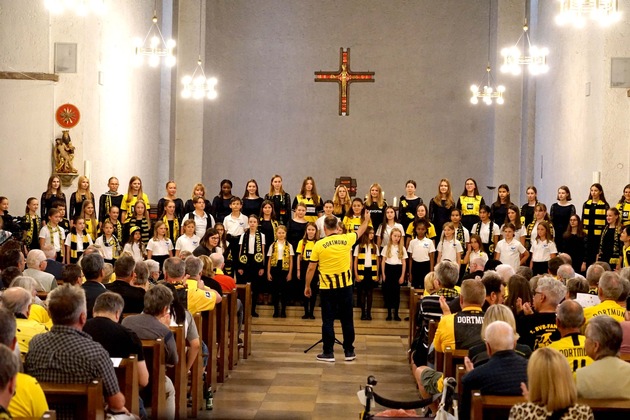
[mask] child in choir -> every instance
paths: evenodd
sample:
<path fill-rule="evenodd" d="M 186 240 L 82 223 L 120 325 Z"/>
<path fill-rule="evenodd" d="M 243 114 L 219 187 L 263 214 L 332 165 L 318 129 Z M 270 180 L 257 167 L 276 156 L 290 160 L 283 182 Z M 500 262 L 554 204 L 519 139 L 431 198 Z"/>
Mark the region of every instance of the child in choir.
<path fill-rule="evenodd" d="M 42 220 L 38 214 L 39 202 L 35 197 L 30 197 L 27 201 L 25 211 L 25 216 L 24 220 L 26 229 L 24 229 L 22 239 L 25 249 L 25 255 L 32 249 L 39 249 L 39 234 L 42 227 Z"/>
<path fill-rule="evenodd" d="M 397 229 L 393 229 L 387 246 L 383 249 L 381 266 L 382 284 L 384 299 L 388 311 L 387 322 L 393 319 L 396 321 L 402 321 L 398 314 L 400 302 L 400 286 L 404 283 L 405 279 L 407 252 L 403 244 L 403 232 Z"/>
<path fill-rule="evenodd" d="M 188 199 L 185 204 L 183 213 L 186 214 L 195 211 L 195 207 L 196 197 L 202 197 L 204 200 L 204 208 L 206 213 L 210 216 L 211 212 L 211 205 L 210 201 L 205 198 L 206 190 L 204 184 L 198 183 L 194 185 L 192 192 L 191 199 Z"/>
<path fill-rule="evenodd" d="M 4 228 L 9 231 L 11 230 L 13 217 L 9 214 L 9 201 L 7 197 L 1 196 L 0 199 L 0 216 L 3 220 L 4 224 Z"/>
<path fill-rule="evenodd" d="M 317 226 L 313 223 L 309 222 L 305 230 L 304 236 L 299 242 L 296 251 L 298 255 L 297 262 L 297 280 L 304 291 L 306 274 L 310 260 L 311 253 L 315 244 L 319 238 Z M 315 319 L 314 312 L 319 283 L 318 280 L 319 277 L 317 272 L 316 272 L 311 283 L 311 298 L 304 297 L 304 314 L 301 319 Z"/>
<path fill-rule="evenodd" d="M 485 201 L 479 192 L 476 181 L 469 177 L 465 182 L 465 188 L 457 203 L 457 208 L 460 209 L 462 219 L 461 223 L 470 231 L 475 223 L 479 222 L 480 217 L 479 212 L 482 205 L 485 205 Z"/>
<path fill-rule="evenodd" d="M 123 244 L 123 224 L 119 220 L 120 209 L 116 206 L 111 206 L 107 216 L 103 222 L 108 221 L 112 224 L 114 228 L 113 233 L 117 240 L 118 240 L 119 244 Z"/>
<path fill-rule="evenodd" d="M 173 243 L 167 236 L 167 228 L 164 222 L 159 221 L 155 223 L 154 232 L 154 236 L 150 239 L 146 248 L 147 252 L 147 259 L 151 259 L 157 261 L 160 265 L 161 268 L 165 260 L 173 256 Z"/>
<path fill-rule="evenodd" d="M 534 220 L 527 226 L 526 231 L 526 248 L 532 244 L 537 238 L 538 224 L 542 222 L 547 222 L 549 226 L 553 237 L 555 233 L 548 214 L 546 205 L 540 202 L 535 205 L 534 210 Z"/>
<path fill-rule="evenodd" d="M 347 232 L 355 232 L 363 222 L 365 217 L 364 212 L 364 206 L 363 202 L 360 198 L 356 198 L 352 200 L 352 204 L 350 209 L 347 213 L 343 220 L 343 224 Z M 371 221 L 370 221 L 368 226 L 372 226 Z"/>
<path fill-rule="evenodd" d="M 490 208 L 486 205 L 481 205 L 479 209 L 479 222 L 474 224 L 470 234 L 476 234 L 480 236 L 485 249 L 487 249 L 489 254 L 492 255 L 495 247 L 498 242 L 500 234 L 499 226 L 490 219 Z"/>
<path fill-rule="evenodd" d="M 79 259 L 87 247 L 93 244 L 91 237 L 85 231 L 85 220 L 79 216 L 75 217 L 75 218 L 71 232 L 65 239 L 65 248 L 66 264 L 75 264 Z"/>
<path fill-rule="evenodd" d="M 518 207 L 513 204 L 509 204 L 507 211 L 507 215 L 505 220 L 501 226 L 500 229 L 502 233 L 502 237 L 505 238 L 503 234 L 503 227 L 508 223 L 512 223 L 514 226 L 514 239 L 518 240 L 525 247 L 526 229 L 521 220 L 520 211 Z"/>
<path fill-rule="evenodd" d="M 323 210 L 324 214 L 316 220 L 316 224 L 318 231 L 319 238 L 323 238 L 326 236 L 324 226 L 324 222 L 325 218 L 329 216 L 333 216 L 334 204 L 332 200 L 326 200 L 323 205 Z"/>
<path fill-rule="evenodd" d="M 64 262 L 64 246 L 66 235 L 64 230 L 58 225 L 61 218 L 60 210 L 56 208 L 51 208 L 48 212 L 48 223 L 39 231 L 39 243 L 41 248 L 48 243 L 54 246 L 56 253 L 56 260 L 59 262 Z"/>
<path fill-rule="evenodd" d="M 276 236 L 275 232 L 279 224 L 275 216 L 274 206 L 272 202 L 268 200 L 264 200 L 261 207 L 260 214 L 260 218 L 259 229 L 265 236 L 268 241 L 272 242 L 276 240 Z"/>
<path fill-rule="evenodd" d="M 384 198 L 382 187 L 377 183 L 375 183 L 370 186 L 369 194 L 365 202 L 365 206 L 370 212 L 370 216 L 373 226 L 378 227 L 381 225 L 384 219 L 384 213 L 388 205 Z"/>
<path fill-rule="evenodd" d="M 89 200 L 84 200 L 81 212 L 80 217 L 84 219 L 85 226 L 85 230 L 92 240 L 92 242 L 96 240 L 98 231 L 98 222 L 96 217 L 96 213 L 93 202 Z"/>
<path fill-rule="evenodd" d="M 123 195 L 118 192 L 119 184 L 119 180 L 115 177 L 110 177 L 108 181 L 108 191 L 100 196 L 99 201 L 99 222 L 103 223 L 108 216 L 109 216 L 110 210 L 114 206 L 120 209 L 121 205 L 122 205 Z"/>
<path fill-rule="evenodd" d="M 377 246 L 374 242 L 375 235 L 373 227 L 368 227 L 366 230 L 359 243 L 355 248 L 353 253 L 354 257 L 354 277 L 356 281 L 358 306 L 361 308 L 361 320 L 372 320 L 371 311 L 373 299 L 373 289 L 378 283 L 379 276 L 378 273 L 380 265 L 379 260 L 380 255 Z"/>
<path fill-rule="evenodd" d="M 145 247 L 151 237 L 151 225 L 145 202 L 142 200 L 137 200 L 133 207 L 131 216 L 127 218 L 124 222 L 127 231 L 129 235 L 133 226 L 140 228 L 141 238 L 142 242 Z"/>
<path fill-rule="evenodd" d="M 276 174 L 271 178 L 270 185 L 270 189 L 269 193 L 265 195 L 265 200 L 270 200 L 273 204 L 275 213 L 279 224 L 286 225 L 290 219 L 291 211 L 291 206 L 290 195 L 283 190 L 283 181 L 281 176 Z"/>
<path fill-rule="evenodd" d="M 463 259 L 463 264 L 467 265 L 468 271 L 470 273 L 469 266 L 470 262 L 475 260 L 479 258 L 483 260 L 484 267 L 489 258 L 488 254 L 484 250 L 484 246 L 480 236 L 476 234 L 472 234 L 470 237 L 470 246 Z"/>
<path fill-rule="evenodd" d="M 252 316 L 257 317 L 256 307 L 259 293 L 261 292 L 264 279 L 265 263 L 264 257 L 265 253 L 266 240 L 265 235 L 258 230 L 259 220 L 257 216 L 253 214 L 248 217 L 248 229 L 241 235 L 239 240 L 238 269 L 237 284 L 251 284 L 252 294 L 251 310 Z"/>
<path fill-rule="evenodd" d="M 141 238 L 142 233 L 140 227 L 134 226 L 130 228 L 129 234 L 129 238 L 122 251 L 131 254 L 136 262 L 140 262 L 144 260 L 145 252 L 145 246 Z"/>
<path fill-rule="evenodd" d="M 294 217 L 287 223 L 287 241 L 290 243 L 294 250 L 296 250 L 300 241 L 304 236 L 306 228 L 309 222 L 306 219 L 307 205 L 300 201 L 295 208 Z M 303 302 L 304 296 L 304 284 L 294 280 L 290 286 L 289 301 Z M 298 272 L 297 255 L 294 256 L 292 278 L 297 279 L 299 278 Z"/>
<path fill-rule="evenodd" d="M 248 218 L 241 213 L 242 201 L 240 197 L 235 196 L 231 198 L 229 206 L 231 211 L 231 213 L 225 216 L 223 222 L 227 237 L 227 239 L 230 243 L 229 251 L 234 265 L 236 266 L 236 262 L 238 258 L 239 246 L 239 238 L 245 231 L 248 227 Z"/>
<path fill-rule="evenodd" d="M 608 263 L 613 270 L 621 268 L 621 264 L 620 257 L 622 249 L 622 243 L 620 239 L 621 232 L 620 215 L 619 211 L 616 207 L 612 207 L 607 210 L 606 219 L 607 223 L 602 232 L 600 243 L 599 252 L 597 257 L 597 261 L 602 261 Z"/>
<path fill-rule="evenodd" d="M 403 226 L 397 221 L 397 217 L 395 209 L 391 206 L 387 206 L 385 210 L 385 216 L 382 224 L 378 226 L 376 234 L 377 240 L 377 245 L 379 249 L 383 249 L 388 244 L 391 231 L 395 228 L 400 229 L 398 230 L 403 231 Z"/>
<path fill-rule="evenodd" d="M 459 240 L 455 236 L 455 229 L 452 221 L 444 224 L 442 238 L 437 247 L 438 256 L 436 261 L 439 263 L 446 260 L 454 262 L 458 265 L 462 265 L 462 255 L 463 249 Z"/>
<path fill-rule="evenodd" d="M 434 269 L 434 254 L 436 250 L 434 242 L 430 239 L 426 237 L 428 231 L 429 221 L 422 219 L 415 223 L 415 238 L 410 241 L 407 251 L 411 256 L 409 265 L 410 281 L 413 288 L 422 288 L 424 277 Z"/>
<path fill-rule="evenodd" d="M 123 197 L 121 204 L 121 217 L 123 224 L 128 216 L 128 215 L 132 210 L 136 202 L 140 200 L 144 201 L 147 212 L 150 208 L 148 196 L 143 192 L 142 183 L 141 179 L 137 176 L 131 176 L 128 187 L 128 191 Z"/>
<path fill-rule="evenodd" d="M 163 204 L 163 212 L 161 216 L 161 219 L 164 223 L 167 229 L 167 236 L 171 241 L 171 242 L 175 244 L 180 235 L 180 224 L 178 219 L 176 215 L 176 205 L 174 201 L 169 200 L 165 200 Z"/>
<path fill-rule="evenodd" d="M 504 264 L 507 264 L 513 267 L 515 271 L 522 265 L 525 264 L 529 257 L 529 253 L 525 248 L 520 241 L 516 239 L 514 233 L 516 229 L 513 223 L 509 222 L 503 226 L 503 233 L 504 239 L 500 240 L 495 249 L 494 259 L 500 261 Z"/>
<path fill-rule="evenodd" d="M 491 209 L 491 218 L 493 222 L 500 226 L 505 222 L 507 214 L 508 207 L 512 204 L 510 196 L 510 192 L 509 188 L 507 184 L 501 184 L 498 188 L 497 196 L 497 200 L 492 204 Z"/>
<path fill-rule="evenodd" d="M 456 206 L 452 194 L 450 181 L 446 178 L 442 178 L 439 183 L 438 187 L 438 191 L 435 197 L 430 201 L 429 208 L 429 218 L 431 223 L 433 223 L 436 229 L 437 241 L 439 241 L 444 223 L 450 221 L 451 210 Z"/>
<path fill-rule="evenodd" d="M 623 194 L 618 202 L 616 206 L 620 213 L 621 226 L 626 226 L 630 225 L 630 183 L 624 187 Z"/>
<path fill-rule="evenodd" d="M 569 226 L 563 235 L 565 251 L 571 258 L 572 262 L 571 263 L 576 273 L 586 273 L 585 255 L 586 239 L 584 229 L 580 218 L 576 213 L 569 218 Z"/>
<path fill-rule="evenodd" d="M 212 204 L 212 211 L 214 218 L 218 221 L 222 221 L 232 212 L 231 207 L 231 201 L 233 197 L 232 190 L 233 185 L 231 181 L 227 179 L 223 179 L 220 184 L 220 190 L 218 194 L 214 197 Z"/>
<path fill-rule="evenodd" d="M 52 207 L 58 209 L 60 213 L 60 217 L 59 221 L 58 226 L 63 229 L 66 236 L 70 233 L 70 221 L 66 217 L 67 212 L 66 211 L 66 205 L 65 201 L 55 201 Z"/>
<path fill-rule="evenodd" d="M 259 216 L 264 199 L 259 196 L 259 192 L 258 185 L 255 179 L 250 179 L 247 183 L 245 192 L 243 196 L 243 204 L 242 213 L 249 217 L 250 215 L 254 215 Z"/>
<path fill-rule="evenodd" d="M 47 214 L 49 209 L 53 207 L 53 203 L 56 201 L 61 201 L 66 202 L 66 198 L 65 194 L 61 190 L 61 184 L 60 179 L 57 175 L 53 175 L 49 178 L 47 186 L 47 190 L 42 194 L 40 202 L 40 216 L 44 225 L 47 221 Z"/>
<path fill-rule="evenodd" d="M 467 253 L 470 252 L 470 234 L 467 228 L 462 225 L 461 220 L 461 210 L 455 207 L 451 211 L 450 215 L 451 219 L 451 223 L 453 223 L 454 235 L 459 242 L 462 248 L 463 252 Z M 466 264 L 460 264 L 460 283 L 463 278 L 466 272 L 467 266 Z M 445 236 L 442 232 L 441 239 Z"/>
<path fill-rule="evenodd" d="M 184 251 L 192 252 L 201 244 L 201 240 L 195 233 L 195 222 L 192 220 L 186 220 L 183 224 L 183 228 L 184 234 L 179 237 L 176 241 L 175 246 L 175 256 L 180 258 L 180 253 Z"/>
<path fill-rule="evenodd" d="M 103 254 L 104 261 L 113 265 L 118 258 L 121 250 L 120 243 L 114 233 L 114 226 L 112 222 L 106 219 L 102 225 L 102 235 L 96 239 L 95 244 L 100 246 Z"/>
<path fill-rule="evenodd" d="M 591 265 L 597 258 L 602 231 L 606 224 L 606 212 L 609 207 L 605 197 L 602 185 L 597 182 L 590 187 L 589 199 L 583 204 L 582 211 L 582 221 L 586 237 L 586 248 L 585 261 L 587 266 Z"/>
<path fill-rule="evenodd" d="M 406 231 L 413 221 L 415 217 L 417 206 L 423 203 L 422 199 L 416 195 L 417 183 L 413 180 L 408 180 L 405 185 L 405 195 L 400 197 L 399 214 L 399 223 L 404 227 L 403 233 Z"/>
<path fill-rule="evenodd" d="M 77 190 L 71 194 L 70 199 L 70 205 L 68 217 L 71 222 L 75 217 L 80 215 L 82 209 L 83 201 L 88 200 L 94 202 L 94 194 L 90 190 L 90 183 L 88 178 L 84 176 L 79 176 L 77 186 Z"/>
<path fill-rule="evenodd" d="M 570 216 L 576 213 L 575 206 L 569 202 L 572 200 L 569 188 L 565 185 L 558 187 L 557 196 L 557 202 L 551 205 L 550 210 L 550 218 L 555 232 L 557 232 L 557 236 L 555 236 L 555 241 L 559 252 L 564 252 L 563 238 L 562 233 L 565 232 L 569 224 L 569 220 Z"/>
<path fill-rule="evenodd" d="M 192 220 L 195 222 L 196 230 L 195 234 L 199 237 L 203 237 L 207 229 L 215 226 L 215 220 L 213 216 L 208 213 L 208 209 L 206 207 L 206 200 L 201 196 L 196 196 L 193 200 L 194 206 L 194 210 L 188 213 L 183 217 L 182 222 L 188 220 Z"/>
<path fill-rule="evenodd" d="M 336 187 L 335 192 L 333 198 L 333 215 L 340 219 L 343 219 L 350 209 L 351 205 L 350 197 L 348 191 L 347 187 L 341 184 Z"/>
<path fill-rule="evenodd" d="M 183 200 L 177 197 L 177 184 L 172 180 L 167 182 L 165 187 L 166 191 L 166 195 L 158 201 L 157 210 L 157 214 L 161 215 L 165 213 L 165 206 L 168 200 L 175 204 L 174 216 L 179 220 L 184 216 L 184 205 Z"/>
<path fill-rule="evenodd" d="M 526 190 L 527 202 L 521 207 L 521 211 L 520 213 L 523 220 L 523 225 L 527 227 L 534 221 L 535 206 L 538 204 L 537 194 L 537 190 L 535 186 L 528 186 Z"/>
<path fill-rule="evenodd" d="M 294 250 L 292 246 L 286 241 L 287 229 L 283 224 L 276 229 L 277 239 L 269 248 L 268 252 L 269 262 L 267 268 L 267 277 L 268 281 L 272 282 L 274 312 L 273 318 L 281 317 L 286 318 L 286 306 L 287 300 L 288 284 L 291 280 Z"/>
<path fill-rule="evenodd" d="M 317 193 L 317 191 L 313 177 L 309 176 L 304 179 L 299 195 L 298 193 L 293 201 L 292 208 L 295 211 L 299 203 L 303 203 L 306 209 L 305 218 L 307 222 L 316 222 L 317 219 L 322 211 L 322 202 L 321 198 Z"/>
<path fill-rule="evenodd" d="M 550 224 L 545 221 L 538 223 L 537 232 L 537 237 L 532 243 L 530 251 L 531 251 L 532 256 L 530 264 L 530 268 L 532 268 L 534 275 L 544 274 L 548 272 L 548 261 L 557 255 L 557 250 L 554 242 L 553 241 L 553 235 L 551 232 Z"/>
<path fill-rule="evenodd" d="M 0 246 L 10 239 L 12 235 L 11 231 L 4 230 L 4 219 L 0 217 Z"/>
<path fill-rule="evenodd" d="M 422 220 L 428 220 L 428 213 L 426 205 L 422 203 L 417 206 L 416 211 L 416 215 L 413 222 L 410 224 L 405 232 L 406 242 L 407 247 L 410 242 L 415 236 L 415 225 L 417 221 Z M 428 239 L 434 240 L 436 236 L 436 232 L 435 228 L 429 220 L 429 226 L 426 235 Z"/>
<path fill-rule="evenodd" d="M 621 236 L 620 234 L 620 239 L 622 243 L 622 253 L 620 257 L 622 268 L 630 267 L 630 225 L 627 225 L 622 228 Z"/>

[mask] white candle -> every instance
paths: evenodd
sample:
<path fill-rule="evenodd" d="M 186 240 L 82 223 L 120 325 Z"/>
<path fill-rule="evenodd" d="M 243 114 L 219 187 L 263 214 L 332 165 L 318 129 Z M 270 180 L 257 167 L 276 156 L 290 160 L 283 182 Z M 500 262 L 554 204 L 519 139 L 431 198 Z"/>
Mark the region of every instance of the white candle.
<path fill-rule="evenodd" d="M 88 178 L 89 180 L 91 177 L 91 163 L 89 160 L 85 160 L 84 163 L 84 176 Z"/>
<path fill-rule="evenodd" d="M 393 207 L 397 207 L 397 197 L 394 197 L 393 200 Z"/>

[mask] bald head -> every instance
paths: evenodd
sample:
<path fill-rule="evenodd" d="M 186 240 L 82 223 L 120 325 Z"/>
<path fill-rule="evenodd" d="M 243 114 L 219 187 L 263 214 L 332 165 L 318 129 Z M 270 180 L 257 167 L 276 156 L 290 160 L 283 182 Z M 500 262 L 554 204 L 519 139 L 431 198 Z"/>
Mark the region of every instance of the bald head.
<path fill-rule="evenodd" d="M 574 300 L 566 300 L 557 307 L 557 323 L 560 328 L 573 329 L 578 329 L 585 323 L 584 312 L 582 306 Z"/>
<path fill-rule="evenodd" d="M 2 295 L 2 300 L 3 306 L 11 312 L 11 313 L 18 314 L 18 313 L 23 315 L 28 316 L 30 306 L 32 302 L 32 295 L 28 291 L 21 287 L 11 287 L 6 289 Z"/>
<path fill-rule="evenodd" d="M 514 330 L 507 322 L 501 321 L 493 321 L 485 330 L 485 340 L 491 350 L 491 353 L 495 353 L 499 351 L 508 350 L 513 350 L 515 346 Z"/>

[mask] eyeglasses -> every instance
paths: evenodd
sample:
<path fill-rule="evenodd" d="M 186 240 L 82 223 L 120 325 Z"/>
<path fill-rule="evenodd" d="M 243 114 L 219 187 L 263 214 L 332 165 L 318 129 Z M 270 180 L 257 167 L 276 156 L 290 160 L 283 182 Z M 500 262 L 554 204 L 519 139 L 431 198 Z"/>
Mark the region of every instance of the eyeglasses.
<path fill-rule="evenodd" d="M 219 236 L 213 236 L 208 239 L 216 240 L 219 240 Z"/>

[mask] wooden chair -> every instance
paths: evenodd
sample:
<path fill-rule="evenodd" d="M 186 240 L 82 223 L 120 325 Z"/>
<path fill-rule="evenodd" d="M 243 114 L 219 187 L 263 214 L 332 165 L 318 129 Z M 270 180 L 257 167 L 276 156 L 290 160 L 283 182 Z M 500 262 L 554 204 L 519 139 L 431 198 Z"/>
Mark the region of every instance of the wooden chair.
<path fill-rule="evenodd" d="M 221 303 L 218 304 L 214 307 L 217 312 L 217 342 L 218 346 L 217 355 L 217 382 L 224 383 L 227 377 L 228 371 L 228 339 L 229 341 L 228 332 L 228 308 L 227 295 L 223 295 L 223 299 Z"/>
<path fill-rule="evenodd" d="M 424 291 L 423 289 L 415 289 L 411 286 L 409 289 L 410 294 L 409 303 L 409 329 L 408 346 L 410 349 L 417 330 L 416 319 L 418 304 L 422 298 Z"/>
<path fill-rule="evenodd" d="M 438 324 L 438 322 L 434 320 L 430 320 L 429 322 L 428 333 L 428 340 L 429 344 L 433 342 L 437 328 Z"/>
<path fill-rule="evenodd" d="M 217 388 L 217 322 L 216 316 L 218 308 L 215 307 L 215 309 L 211 311 L 205 311 L 201 312 L 202 320 L 202 326 L 201 337 L 208 347 L 209 355 L 208 362 L 206 368 L 206 376 L 204 385 L 206 389 L 210 387 L 215 392 Z"/>
<path fill-rule="evenodd" d="M 146 363 L 149 371 L 149 384 L 143 391 L 145 405 L 151 400 L 151 418 L 166 418 L 166 411 L 165 384 L 164 379 L 166 375 L 165 356 L 165 349 L 163 339 L 158 339 L 154 340 L 141 340 Z"/>
<path fill-rule="evenodd" d="M 138 363 L 136 355 L 132 355 L 128 358 L 124 358 L 115 370 L 121 392 L 122 392 L 125 398 L 125 406 L 132 414 L 139 415 L 139 394 L 138 371 Z"/>
<path fill-rule="evenodd" d="M 197 412 L 202 409 L 203 397 L 203 390 L 204 386 L 203 381 L 203 358 L 201 348 L 195 360 L 191 370 L 191 391 L 192 403 L 191 414 L 188 416 L 192 418 L 197 418 Z M 193 315 L 193 319 L 199 332 L 200 336 L 203 328 L 203 325 L 201 313 L 197 313 Z"/>
<path fill-rule="evenodd" d="M 49 407 L 52 407 L 56 413 L 66 413 L 73 418 L 104 420 L 105 414 L 103 400 L 103 389 L 102 382 L 98 380 L 94 380 L 86 384 L 63 384 L 47 382 L 39 382 L 45 394 Z"/>
<path fill-rule="evenodd" d="M 453 349 L 449 346 L 446 346 L 444 354 L 444 361 L 443 365 L 444 369 L 442 371 L 445 377 L 455 377 L 457 369 L 457 365 L 463 365 L 464 359 L 468 354 L 468 350 L 460 349 Z"/>
<path fill-rule="evenodd" d="M 239 358 L 238 337 L 238 328 L 237 305 L 237 293 L 235 289 L 227 295 L 228 299 L 227 303 L 228 309 L 228 334 L 229 338 L 228 349 L 228 366 L 229 370 L 233 370 L 238 363 Z"/>
<path fill-rule="evenodd" d="M 176 419 L 185 419 L 187 416 L 187 377 L 185 336 L 184 325 L 179 325 L 175 327 L 170 327 L 171 332 L 173 333 L 176 345 L 178 357 L 178 363 L 171 367 L 167 367 L 166 373 L 171 379 L 175 388 L 176 414 L 175 413 Z"/>
<path fill-rule="evenodd" d="M 237 285 L 237 294 L 243 305 L 243 318 L 244 316 L 243 325 L 243 359 L 247 359 L 250 354 L 251 356 L 251 333 L 252 327 L 251 304 L 252 299 L 251 286 L 249 283 L 245 285 Z"/>
<path fill-rule="evenodd" d="M 461 385 L 461 383 L 463 376 L 467 373 L 464 365 L 457 365 L 456 370 L 456 376 L 455 376 L 457 384 L 456 385 L 456 393 L 461 396 L 463 388 Z M 461 401 L 461 397 L 460 397 L 459 401 Z"/>

